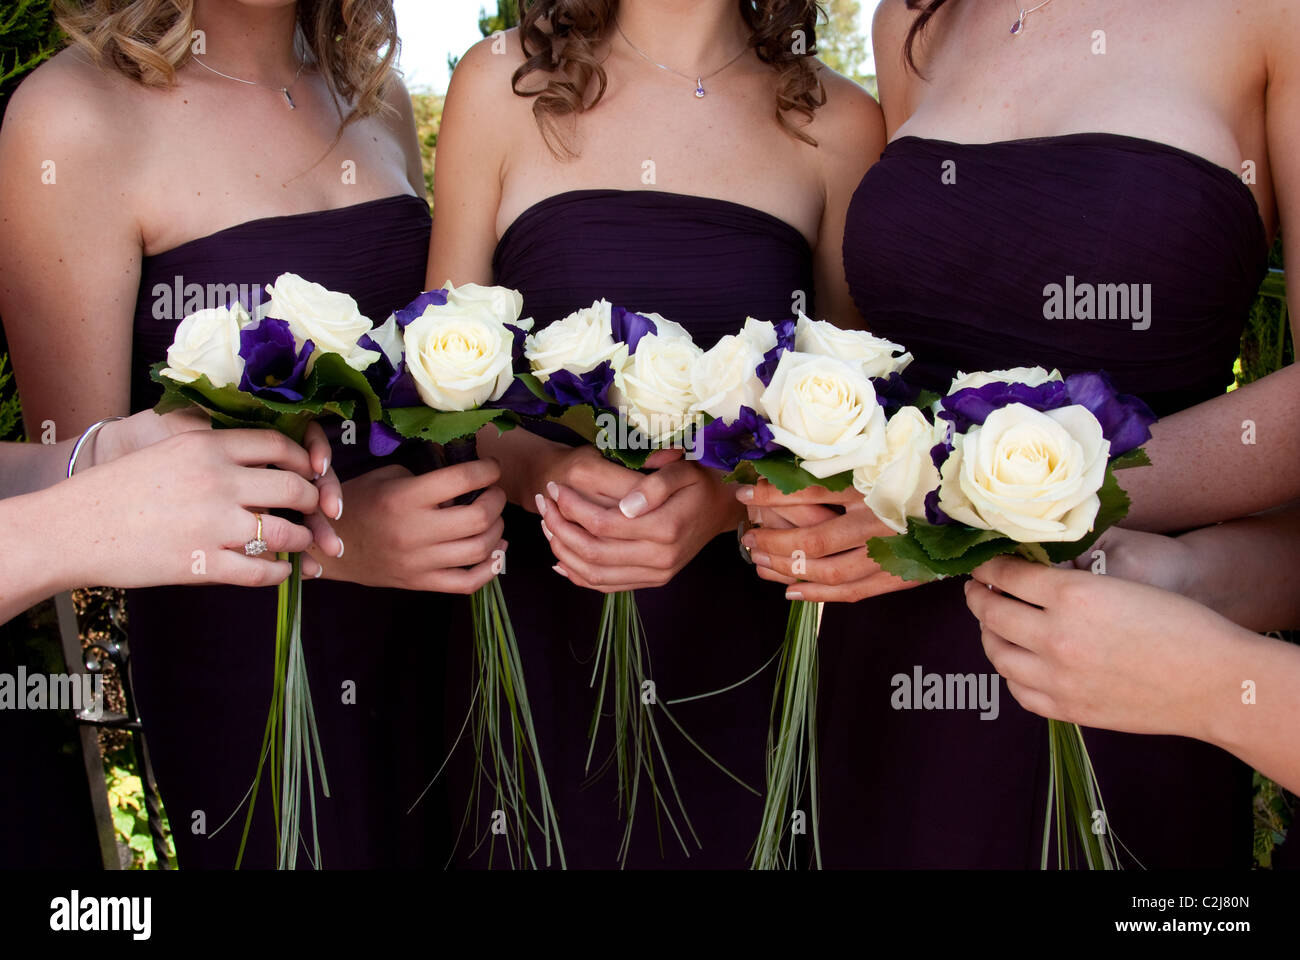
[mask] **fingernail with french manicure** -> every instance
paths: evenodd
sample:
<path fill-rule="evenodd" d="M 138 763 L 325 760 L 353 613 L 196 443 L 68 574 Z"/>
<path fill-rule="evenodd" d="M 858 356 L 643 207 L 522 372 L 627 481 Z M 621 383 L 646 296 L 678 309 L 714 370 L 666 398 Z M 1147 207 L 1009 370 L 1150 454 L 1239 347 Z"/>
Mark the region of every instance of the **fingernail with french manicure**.
<path fill-rule="evenodd" d="M 771 566 L 771 557 L 765 553 L 753 552 L 751 554 L 751 558 L 755 564 L 767 567 Z"/>
<path fill-rule="evenodd" d="M 558 484 L 553 481 L 547 483 L 547 491 L 551 499 L 558 501 L 559 493 L 559 489 Z"/>
<path fill-rule="evenodd" d="M 633 492 L 621 500 L 619 504 L 619 508 L 623 515 L 629 519 L 634 519 L 642 513 L 647 505 L 647 498 L 640 492 Z"/>
<path fill-rule="evenodd" d="M 747 532 L 742 538 L 742 543 L 748 548 L 753 548 L 756 544 L 756 536 L 751 532 Z"/>
<path fill-rule="evenodd" d="M 338 504 L 336 513 L 333 519 L 337 520 L 341 519 L 342 514 L 343 510 L 343 503 L 341 495 L 338 500 Z"/>
<path fill-rule="evenodd" d="M 544 521 L 541 524 L 541 528 L 543 533 L 548 541 L 552 541 L 553 535 L 549 530 L 546 525 Z"/>
<path fill-rule="evenodd" d="M 802 592 L 796 591 L 788 591 L 786 595 L 786 600 L 797 601 L 803 600 L 803 596 Z"/>
<path fill-rule="evenodd" d="M 343 558 L 344 554 L 345 547 L 343 541 L 339 537 L 339 544 L 340 544 L 338 552 L 336 555 L 336 558 Z"/>
<path fill-rule="evenodd" d="M 541 494 L 539 493 L 535 495 L 535 500 L 539 515 L 544 517 L 547 511 L 546 498 Z"/>
<path fill-rule="evenodd" d="M 742 502 L 751 502 L 754 498 L 754 487 L 751 485 L 743 485 L 738 488 L 736 495 L 737 499 Z"/>

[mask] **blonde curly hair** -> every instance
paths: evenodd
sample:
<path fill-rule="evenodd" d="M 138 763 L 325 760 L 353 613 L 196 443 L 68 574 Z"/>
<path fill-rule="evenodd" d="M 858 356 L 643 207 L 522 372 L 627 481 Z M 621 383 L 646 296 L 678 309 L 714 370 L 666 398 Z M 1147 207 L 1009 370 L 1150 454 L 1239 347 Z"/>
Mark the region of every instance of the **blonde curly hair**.
<path fill-rule="evenodd" d="M 194 27 L 193 0 L 55 0 L 56 19 L 72 44 L 88 54 L 97 65 L 114 69 L 148 87 L 166 87 L 174 83 L 176 71 L 190 59 Z M 300 0 L 297 4 L 298 28 L 312 61 L 334 95 L 352 107 L 341 123 L 340 130 L 357 119 L 386 111 L 385 93 L 400 49 L 392 0 Z"/>

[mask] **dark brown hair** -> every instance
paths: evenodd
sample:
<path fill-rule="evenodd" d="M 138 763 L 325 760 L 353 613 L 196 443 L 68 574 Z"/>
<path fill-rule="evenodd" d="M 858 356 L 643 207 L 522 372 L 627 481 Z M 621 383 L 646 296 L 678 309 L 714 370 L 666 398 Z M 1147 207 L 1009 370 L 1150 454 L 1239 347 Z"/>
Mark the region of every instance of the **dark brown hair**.
<path fill-rule="evenodd" d="M 519 34 L 525 60 L 512 77 L 512 88 L 518 96 L 534 97 L 533 112 L 552 151 L 573 155 L 556 128 L 560 121 L 574 117 L 597 105 L 607 89 L 607 75 L 595 52 L 614 24 L 619 0 L 520 0 Z M 816 22 L 820 10 L 817 0 L 738 0 L 740 13 L 751 32 L 749 46 L 760 60 L 780 73 L 774 113 L 780 125 L 793 136 L 815 146 L 815 141 L 791 121 L 789 113 L 797 113 L 809 122 L 826 98 L 814 58 L 816 54 Z M 538 70 L 552 75 L 541 88 L 524 89 L 520 83 Z"/>
<path fill-rule="evenodd" d="M 928 23 L 947 0 L 906 0 L 906 5 L 909 10 L 919 11 L 909 29 L 905 42 L 905 58 L 908 65 L 915 73 L 920 73 L 914 58 L 914 46 L 920 34 Z"/>

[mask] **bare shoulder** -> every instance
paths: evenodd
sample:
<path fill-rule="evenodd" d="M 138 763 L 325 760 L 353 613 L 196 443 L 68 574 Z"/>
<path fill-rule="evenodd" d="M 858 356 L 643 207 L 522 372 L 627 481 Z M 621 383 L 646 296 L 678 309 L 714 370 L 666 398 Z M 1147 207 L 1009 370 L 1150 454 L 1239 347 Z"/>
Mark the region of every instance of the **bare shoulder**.
<path fill-rule="evenodd" d="M 153 93 L 113 70 L 103 70 L 91 63 L 81 51 L 68 47 L 32 72 L 16 89 L 8 106 L 0 136 L 0 152 L 16 159 L 34 152 L 55 160 L 89 160 L 128 150 L 142 117 L 141 100 Z"/>
<path fill-rule="evenodd" d="M 897 51 L 900 56 L 908 30 L 917 15 L 917 10 L 908 7 L 907 0 L 881 0 L 873 14 L 872 27 L 872 40 L 878 62 L 882 52 Z"/>
<path fill-rule="evenodd" d="M 823 64 L 819 64 L 819 75 L 826 97 L 826 103 L 816 111 L 807 132 L 820 144 L 828 148 L 832 153 L 849 152 L 859 154 L 865 151 L 879 152 L 883 145 L 885 135 L 883 114 L 877 102 L 865 88 Z"/>
<path fill-rule="evenodd" d="M 515 71 L 526 61 L 518 28 L 513 28 L 481 40 L 470 47 L 455 66 L 447 97 L 486 103 L 503 103 L 518 99 L 512 91 L 512 81 Z"/>

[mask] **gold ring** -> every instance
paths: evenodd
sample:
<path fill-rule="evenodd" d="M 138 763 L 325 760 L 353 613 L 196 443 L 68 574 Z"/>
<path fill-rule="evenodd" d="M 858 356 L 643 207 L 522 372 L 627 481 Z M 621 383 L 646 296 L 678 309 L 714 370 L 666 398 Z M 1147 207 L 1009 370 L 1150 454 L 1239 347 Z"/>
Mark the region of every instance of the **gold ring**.
<path fill-rule="evenodd" d="M 268 544 L 263 538 L 263 519 L 261 513 L 254 513 L 257 523 L 257 530 L 254 538 L 246 542 L 244 546 L 244 551 L 247 556 L 258 556 L 268 550 Z"/>

